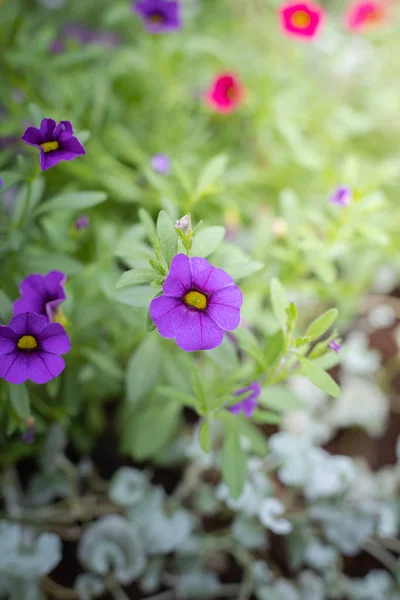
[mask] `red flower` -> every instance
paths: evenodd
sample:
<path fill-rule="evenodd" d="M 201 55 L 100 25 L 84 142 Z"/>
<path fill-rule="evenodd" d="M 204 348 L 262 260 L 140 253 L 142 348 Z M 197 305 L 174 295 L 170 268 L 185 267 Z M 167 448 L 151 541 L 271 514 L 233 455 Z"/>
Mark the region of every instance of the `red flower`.
<path fill-rule="evenodd" d="M 286 36 L 300 38 L 305 40 L 314 38 L 318 33 L 322 25 L 324 17 L 324 10 L 319 6 L 310 2 L 290 2 L 280 8 L 281 27 Z"/>
<path fill-rule="evenodd" d="M 243 85 L 235 75 L 230 73 L 225 73 L 217 76 L 206 93 L 205 96 L 205 101 L 210 108 L 218 112 L 226 114 L 230 113 L 237 109 L 243 102 L 245 94 Z"/>

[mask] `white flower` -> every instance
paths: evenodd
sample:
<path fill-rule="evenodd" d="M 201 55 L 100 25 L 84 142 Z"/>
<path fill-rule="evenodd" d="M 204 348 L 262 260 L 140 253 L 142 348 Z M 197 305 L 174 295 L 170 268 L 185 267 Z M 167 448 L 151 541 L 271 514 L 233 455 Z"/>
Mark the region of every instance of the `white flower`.
<path fill-rule="evenodd" d="M 341 395 L 334 405 L 331 416 L 334 424 L 338 427 L 361 426 L 372 436 L 379 436 L 383 433 L 389 411 L 389 404 L 387 398 L 373 381 L 359 377 L 344 377 L 342 384 L 342 391 Z"/>
<path fill-rule="evenodd" d="M 283 535 L 290 533 L 292 526 L 288 520 L 279 517 L 284 514 L 284 506 L 277 498 L 266 498 L 259 507 L 258 515 L 262 524 L 276 534 Z"/>
<path fill-rule="evenodd" d="M 343 357 L 342 362 L 342 368 L 348 373 L 356 375 L 363 375 L 373 373 L 379 369 L 381 361 L 379 351 L 368 349 L 368 339 L 365 333 L 361 331 L 355 331 L 350 334 L 346 341 L 346 352 Z"/>
<path fill-rule="evenodd" d="M 333 456 L 321 449 L 315 449 L 309 467 L 309 476 L 305 488 L 305 495 L 311 500 L 337 495 L 345 491 L 349 485 L 354 479 L 356 474 L 353 462 L 350 458 L 343 456 Z"/>
<path fill-rule="evenodd" d="M 316 408 L 322 406 L 326 403 L 328 396 L 313 384 L 306 376 L 296 375 L 291 377 L 287 384 L 291 391 L 297 395 L 302 400 L 311 408 Z"/>
<path fill-rule="evenodd" d="M 367 319 L 370 326 L 374 329 L 382 329 L 390 327 L 394 324 L 396 320 L 396 316 L 394 311 L 392 307 L 386 304 L 382 304 L 375 307 L 370 310 L 367 315 Z"/>

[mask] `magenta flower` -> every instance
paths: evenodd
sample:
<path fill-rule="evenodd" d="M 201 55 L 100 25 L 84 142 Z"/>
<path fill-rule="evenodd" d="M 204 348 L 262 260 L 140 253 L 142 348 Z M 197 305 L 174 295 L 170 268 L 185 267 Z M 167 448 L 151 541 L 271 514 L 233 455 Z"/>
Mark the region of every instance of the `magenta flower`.
<path fill-rule="evenodd" d="M 257 382 L 253 382 L 248 386 L 238 390 L 234 394 L 234 396 L 239 396 L 243 394 L 248 393 L 246 397 L 236 404 L 228 408 L 229 411 L 236 415 L 242 413 L 248 418 L 252 417 L 253 413 L 257 406 L 257 400 L 261 393 L 261 385 Z"/>
<path fill-rule="evenodd" d="M 32 274 L 25 278 L 18 288 L 22 297 L 13 304 L 14 315 L 27 312 L 33 312 L 46 317 L 48 321 L 52 321 L 57 312 L 59 305 L 66 300 L 66 296 L 64 288 L 66 277 L 64 273 L 57 271 L 51 271 L 45 276 L 38 274 Z"/>
<path fill-rule="evenodd" d="M 178 346 L 185 351 L 209 350 L 220 345 L 223 339 L 223 330 L 236 330 L 240 321 L 240 310 L 243 300 L 239 287 L 235 285 L 231 276 L 221 269 L 212 266 L 206 259 L 198 257 L 190 258 L 182 254 L 177 254 L 172 261 L 169 274 L 163 285 L 163 295 L 153 299 L 150 305 L 150 315 L 161 335 L 166 338 L 175 338 Z"/>
<path fill-rule="evenodd" d="M 370 27 L 382 24 L 386 20 L 389 4 L 382 1 L 372 0 L 362 0 L 352 4 L 349 6 L 345 16 L 345 22 L 346 26 L 350 31 L 357 32 L 363 31 Z"/>
<path fill-rule="evenodd" d="M 333 340 L 328 344 L 328 348 L 333 351 L 339 354 L 341 350 L 341 345 L 337 340 Z"/>
<path fill-rule="evenodd" d="M 162 153 L 160 153 L 153 156 L 152 155 L 151 161 L 151 165 L 153 170 L 161 174 L 167 174 L 170 169 L 170 160 L 168 156 Z"/>
<path fill-rule="evenodd" d="M 339 186 L 330 197 L 329 199 L 331 203 L 344 208 L 350 203 L 351 199 L 352 193 L 351 189 L 345 186 Z"/>
<path fill-rule="evenodd" d="M 181 29 L 180 2 L 173 0 L 141 0 L 132 4 L 132 9 L 142 20 L 148 32 L 153 34 L 164 33 L 175 31 Z"/>
<path fill-rule="evenodd" d="M 0 377 L 11 384 L 22 384 L 28 379 L 38 384 L 44 384 L 58 376 L 66 366 L 60 355 L 67 353 L 70 349 L 70 341 L 63 327 L 58 323 L 49 323 L 45 317 L 31 312 L 26 312 L 13 317 L 10 322 L 9 326 L 0 326 Z"/>
<path fill-rule="evenodd" d="M 54 166 L 63 160 L 69 161 L 74 159 L 78 156 L 86 153 L 84 148 L 77 138 L 73 134 L 73 129 L 70 121 L 62 121 L 57 125 L 53 119 L 43 119 L 39 129 L 34 127 L 28 127 L 21 139 L 28 144 L 39 148 L 40 152 L 40 165 L 42 172 Z"/>
<path fill-rule="evenodd" d="M 236 110 L 243 103 L 245 95 L 245 91 L 244 87 L 234 73 L 222 73 L 217 76 L 206 93 L 204 98 L 207 105 L 212 109 L 219 113 L 228 114 Z"/>
<path fill-rule="evenodd" d="M 74 225 L 75 229 L 78 231 L 84 230 L 88 228 L 89 226 L 89 217 L 85 216 L 86 215 L 82 215 L 76 219 Z"/>
<path fill-rule="evenodd" d="M 299 38 L 305 40 L 311 40 L 317 35 L 323 23 L 324 15 L 324 10 L 319 6 L 308 1 L 304 2 L 294 2 L 291 1 L 280 8 L 280 13 L 281 27 L 284 34 L 290 37 Z"/>

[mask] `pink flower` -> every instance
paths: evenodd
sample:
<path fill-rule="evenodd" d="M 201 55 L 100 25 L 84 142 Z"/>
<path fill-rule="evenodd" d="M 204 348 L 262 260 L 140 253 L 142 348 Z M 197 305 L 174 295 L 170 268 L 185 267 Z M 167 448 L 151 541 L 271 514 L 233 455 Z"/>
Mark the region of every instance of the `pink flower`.
<path fill-rule="evenodd" d="M 372 26 L 381 24 L 385 21 L 387 12 L 388 4 L 381 1 L 371 0 L 366 1 L 361 1 L 354 3 L 349 6 L 345 15 L 345 24 L 348 29 L 352 31 L 360 31 Z"/>
<path fill-rule="evenodd" d="M 317 35 L 322 25 L 325 14 L 323 8 L 311 2 L 289 2 L 280 8 L 281 27 L 286 36 L 300 38 L 304 40 L 311 40 Z"/>
<path fill-rule="evenodd" d="M 233 112 L 243 103 L 245 94 L 243 85 L 235 75 L 231 73 L 224 73 L 218 75 L 213 82 L 205 95 L 205 101 L 210 108 L 218 112 L 226 114 Z"/>

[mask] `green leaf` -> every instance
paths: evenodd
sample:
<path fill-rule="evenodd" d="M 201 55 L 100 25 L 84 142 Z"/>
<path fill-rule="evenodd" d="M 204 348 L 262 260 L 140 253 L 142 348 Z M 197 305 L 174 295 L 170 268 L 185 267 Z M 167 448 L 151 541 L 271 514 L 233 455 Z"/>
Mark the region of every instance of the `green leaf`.
<path fill-rule="evenodd" d="M 83 267 L 82 263 L 70 256 L 53 252 L 54 253 L 33 255 L 30 256 L 25 254 L 20 257 L 23 268 L 26 273 L 33 272 L 43 273 L 44 274 L 52 270 L 58 270 L 63 272 L 67 275 L 74 275 L 80 272 Z"/>
<path fill-rule="evenodd" d="M 117 283 L 117 289 L 129 287 L 133 287 L 141 284 L 148 283 L 152 281 L 156 278 L 156 275 L 152 269 L 137 268 L 135 269 L 129 270 L 123 273 Z"/>
<path fill-rule="evenodd" d="M 135 459 L 140 460 L 144 460 L 156 455 L 165 446 L 174 438 L 179 424 L 182 407 L 179 402 L 167 401 L 163 398 L 155 396 L 137 410 L 132 411 L 128 418 L 125 418 L 123 424 L 123 446 L 125 450 L 130 452 Z"/>
<path fill-rule="evenodd" d="M 234 331 L 234 335 L 238 342 L 239 346 L 244 352 L 248 354 L 254 358 L 259 362 L 262 367 L 266 367 L 265 358 L 261 350 L 257 339 L 251 332 L 251 331 L 242 327 L 240 327 Z"/>
<path fill-rule="evenodd" d="M 255 423 L 264 424 L 279 425 L 282 421 L 282 415 L 277 413 L 264 411 L 264 410 L 257 409 L 253 412 L 252 419 Z"/>
<path fill-rule="evenodd" d="M 225 235 L 225 227 L 216 226 L 202 229 L 194 238 L 191 250 L 191 256 L 196 257 L 201 257 L 206 258 L 216 250 L 222 242 Z"/>
<path fill-rule="evenodd" d="M 235 425 L 231 420 L 227 420 L 224 424 L 224 439 L 222 449 L 220 456 L 220 463 L 223 479 L 229 489 L 231 496 L 235 499 L 239 498 L 245 482 L 246 476 L 247 457 L 240 444 L 240 435 Z"/>
<path fill-rule="evenodd" d="M 4 191 L 8 189 L 23 179 L 23 177 L 22 173 L 17 172 L 13 171 L 2 171 L 1 173 L 1 177 L 3 182 L 2 186 L 1 191 Z"/>
<path fill-rule="evenodd" d="M 330 309 L 323 314 L 312 322 L 307 329 L 305 335 L 309 336 L 313 339 L 316 339 L 322 336 L 332 325 L 336 319 L 338 314 L 337 309 Z"/>
<path fill-rule="evenodd" d="M 15 412 L 20 419 L 25 420 L 31 415 L 29 393 L 27 387 L 24 385 L 15 385 L 9 384 L 9 394 L 10 402 Z"/>
<path fill-rule="evenodd" d="M 141 286 L 119 290 L 116 294 L 116 300 L 122 303 L 130 306 L 136 308 L 148 308 L 151 301 L 153 299 L 155 290 L 150 286 L 145 286 Z"/>
<path fill-rule="evenodd" d="M 186 406 L 199 410 L 199 403 L 197 399 L 193 396 L 171 386 L 161 386 L 156 389 L 157 393 L 170 399 L 174 401 L 177 401 Z"/>
<path fill-rule="evenodd" d="M 247 438 L 251 445 L 253 452 L 259 455 L 264 457 L 267 453 L 268 449 L 268 445 L 267 440 L 263 432 L 243 416 L 239 416 L 237 419 L 237 427 L 240 434 Z"/>
<path fill-rule="evenodd" d="M 128 362 L 126 373 L 126 387 L 127 399 L 129 403 L 135 404 L 152 389 L 157 382 L 161 359 L 160 347 L 157 337 L 150 336 L 146 338 L 144 342 L 133 352 Z"/>
<path fill-rule="evenodd" d="M 195 193 L 196 199 L 200 199 L 203 196 L 211 193 L 216 182 L 221 178 L 225 171 L 228 163 L 228 158 L 226 155 L 220 154 L 211 159 L 205 166 L 199 177 L 199 178 Z"/>
<path fill-rule="evenodd" d="M 297 317 L 297 310 L 295 305 L 292 301 L 287 309 L 286 307 L 287 321 L 287 326 L 289 331 L 291 331 L 294 327 Z"/>
<path fill-rule="evenodd" d="M 91 192 L 72 192 L 59 195 L 40 205 L 37 209 L 34 214 L 36 216 L 50 211 L 54 212 L 59 211 L 80 211 L 97 205 L 103 202 L 108 198 L 106 192 L 96 191 Z"/>
<path fill-rule="evenodd" d="M 207 413 L 208 409 L 208 406 L 206 398 L 205 390 L 198 371 L 197 369 L 194 369 L 192 376 L 192 387 L 193 391 L 199 402 L 199 404 L 204 413 Z"/>
<path fill-rule="evenodd" d="M 148 309 L 146 316 L 146 321 L 145 323 L 146 329 L 149 333 L 150 332 L 154 331 L 156 329 L 156 325 L 155 324 L 151 318 L 150 313 L 150 312 Z"/>
<path fill-rule="evenodd" d="M 41 121 L 44 117 L 41 109 L 37 104 L 33 103 L 29 103 L 28 108 L 29 113 L 31 117 L 33 123 L 35 127 L 39 128 L 40 126 Z"/>
<path fill-rule="evenodd" d="M 267 366 L 270 367 L 275 363 L 283 349 L 285 340 L 284 335 L 281 329 L 278 329 L 276 333 L 269 337 L 266 342 L 264 354 Z"/>
<path fill-rule="evenodd" d="M 112 379 L 121 380 L 123 377 L 124 373 L 122 369 L 117 361 L 113 355 L 108 355 L 100 351 L 87 348 L 82 351 L 83 355 L 87 358 L 89 362 L 95 366 L 98 371 L 104 376 Z"/>
<path fill-rule="evenodd" d="M 299 361 L 300 359 L 302 373 L 308 377 L 313 384 L 329 395 L 335 397 L 339 397 L 340 393 L 340 388 L 330 375 L 314 362 L 298 355 Z"/>
<path fill-rule="evenodd" d="M 304 409 L 304 403 L 296 396 L 284 385 L 271 385 L 263 389 L 259 398 L 259 404 L 275 411 L 282 413 Z"/>
<path fill-rule="evenodd" d="M 208 420 L 205 420 L 202 424 L 199 430 L 199 435 L 198 437 L 200 446 L 205 453 L 209 453 L 211 448 L 211 447 L 210 425 Z"/>
<path fill-rule="evenodd" d="M 148 212 L 144 208 L 140 208 L 138 212 L 139 218 L 142 224 L 147 236 L 153 244 L 157 238 L 157 234 L 155 225 L 152 218 Z"/>
<path fill-rule="evenodd" d="M 178 237 L 173 223 L 166 211 L 161 210 L 157 220 L 157 233 L 162 253 L 169 266 L 177 252 L 178 244 Z"/>
<path fill-rule="evenodd" d="M 12 304 L 10 299 L 0 288 L 0 314 L 1 322 L 6 323 L 11 319 L 12 313 Z"/>
<path fill-rule="evenodd" d="M 327 285 L 334 284 L 338 276 L 336 268 L 333 263 L 326 260 L 321 259 L 312 264 L 311 269 L 314 273 L 321 281 Z"/>
<path fill-rule="evenodd" d="M 286 308 L 288 303 L 285 291 L 278 279 L 274 278 L 271 281 L 270 287 L 271 301 L 273 312 L 281 327 L 283 331 L 286 329 L 287 317 Z"/>

